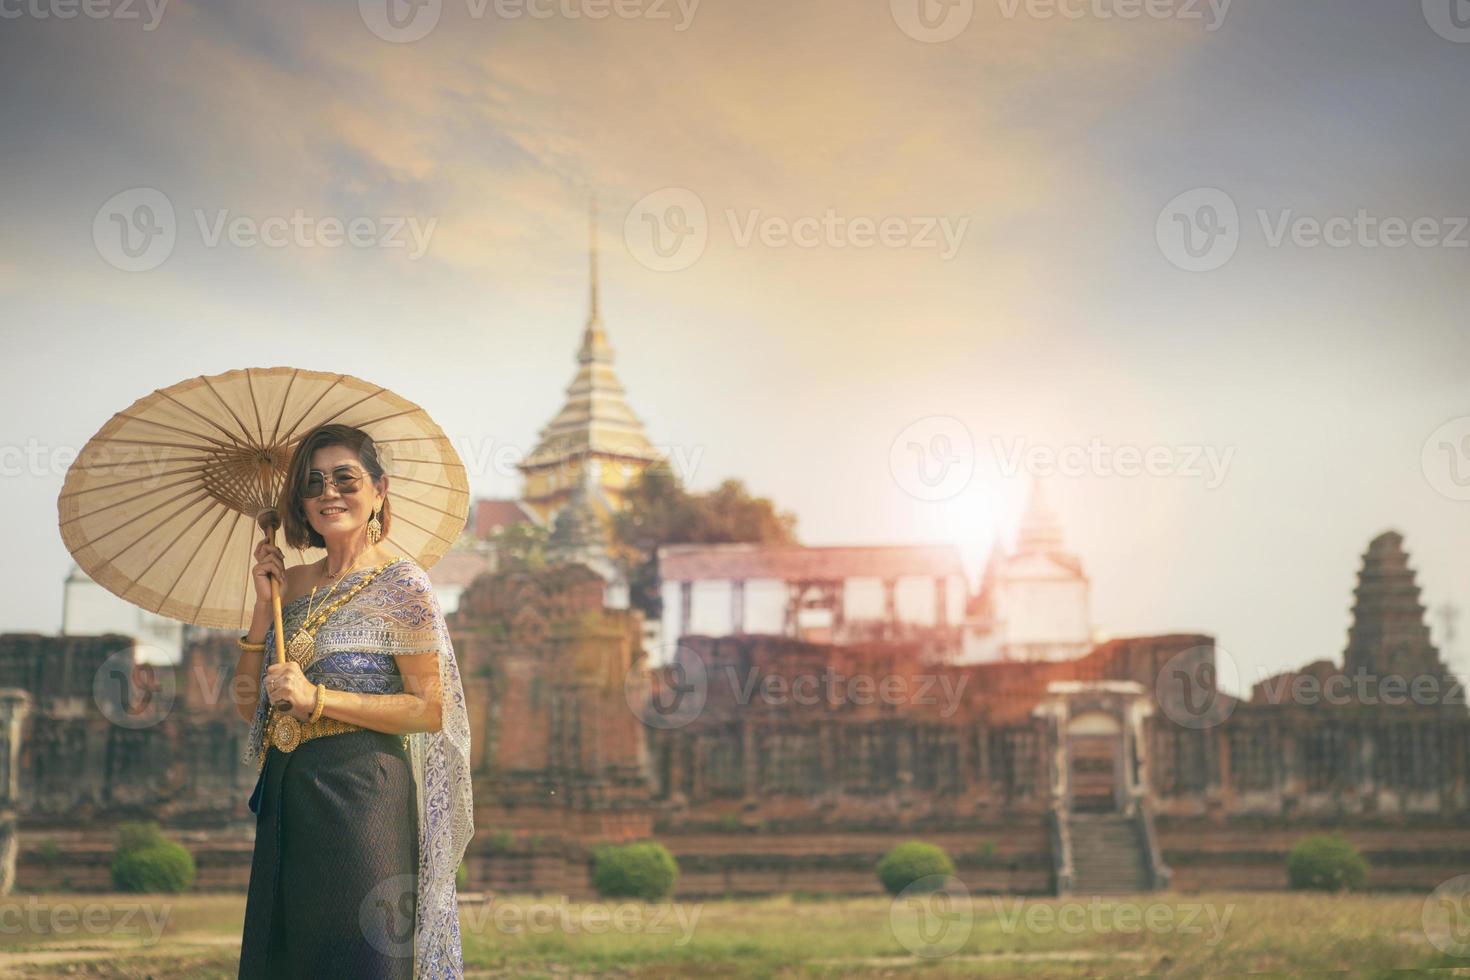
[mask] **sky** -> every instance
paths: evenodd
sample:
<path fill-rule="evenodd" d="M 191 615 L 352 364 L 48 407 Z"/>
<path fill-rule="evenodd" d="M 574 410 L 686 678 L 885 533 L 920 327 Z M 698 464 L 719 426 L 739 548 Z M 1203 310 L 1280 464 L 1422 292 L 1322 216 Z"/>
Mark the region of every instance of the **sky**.
<path fill-rule="evenodd" d="M 1402 531 L 1428 605 L 1470 607 L 1470 167 L 1470 31 L 1461 0 L 1214 0 L 420 0 L 331 5 L 122 0 L 0 0 L 0 331 L 0 506 L 13 563 L 0 596 L 0 631 L 56 631 L 69 559 L 56 530 L 55 499 L 71 456 L 110 416 L 143 394 L 195 375 L 277 364 L 346 372 L 383 384 L 423 405 L 457 443 L 478 495 L 513 496 L 521 484 L 512 464 L 561 405 L 587 311 L 588 199 L 597 196 L 602 314 L 632 406 L 696 491 L 733 477 L 797 515 L 805 544 L 955 543 L 976 572 L 994 540 L 1010 540 L 1030 482 L 1040 479 L 1091 579 L 1094 620 L 1108 636 L 1194 631 L 1212 634 L 1249 678 L 1342 653 L 1360 555 L 1382 530 Z M 1434 620 L 1437 638 L 1466 664 L 1470 638 L 1449 640 Z"/>

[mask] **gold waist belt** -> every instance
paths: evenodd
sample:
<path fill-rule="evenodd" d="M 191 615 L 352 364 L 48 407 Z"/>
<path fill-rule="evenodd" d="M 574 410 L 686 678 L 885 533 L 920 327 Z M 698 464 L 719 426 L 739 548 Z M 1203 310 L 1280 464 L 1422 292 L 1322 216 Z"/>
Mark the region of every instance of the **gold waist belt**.
<path fill-rule="evenodd" d="M 284 714 L 275 717 L 266 727 L 265 749 L 273 746 L 288 754 L 305 741 L 324 736 L 360 730 L 361 726 L 335 719 L 323 717 L 314 722 L 304 722 L 290 715 Z"/>

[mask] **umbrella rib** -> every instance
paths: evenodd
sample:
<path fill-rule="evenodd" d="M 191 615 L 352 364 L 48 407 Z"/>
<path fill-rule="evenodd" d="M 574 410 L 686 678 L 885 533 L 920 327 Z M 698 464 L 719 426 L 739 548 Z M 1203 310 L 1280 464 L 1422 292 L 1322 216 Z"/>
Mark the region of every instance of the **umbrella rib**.
<path fill-rule="evenodd" d="M 165 593 L 160 606 L 167 604 L 186 573 L 220 524 L 224 517 L 231 513 L 238 513 L 222 507 L 218 513 L 214 523 L 201 539 L 199 548 L 195 549 Z M 202 515 L 208 511 L 200 513 Z"/>
<path fill-rule="evenodd" d="M 226 428 L 180 400 L 167 391 L 159 392 L 180 408 L 199 419 L 203 422 L 219 430 L 230 445 L 239 446 L 240 442 L 237 435 Z"/>
<path fill-rule="evenodd" d="M 422 480 L 416 478 L 403 475 L 389 475 L 394 482 L 402 482 L 413 483 L 433 488 L 444 489 L 451 489 L 440 483 Z"/>
<path fill-rule="evenodd" d="M 357 427 L 362 428 L 393 419 L 422 412 L 421 408 L 415 407 L 409 409 L 384 415 L 380 417 L 359 422 Z M 421 439 L 425 437 L 418 437 Z"/>
<path fill-rule="evenodd" d="M 281 424 L 286 406 L 289 402 L 291 392 L 299 375 L 299 369 L 293 368 L 288 382 L 287 389 L 282 397 L 270 443 L 274 445 L 280 435 Z"/>
<path fill-rule="evenodd" d="M 444 537 L 436 532 L 430 530 L 405 517 L 400 517 L 397 515 L 393 515 L 394 521 L 402 520 L 405 523 L 420 530 L 434 538 L 447 544 L 453 545 L 453 540 Z"/>
<path fill-rule="evenodd" d="M 324 388 L 313 402 L 303 410 L 301 414 L 289 428 L 289 432 L 294 433 L 300 428 L 305 419 L 327 395 L 331 391 L 347 377 L 343 374 L 338 374 L 335 380 Z"/>
<path fill-rule="evenodd" d="M 317 423 L 316 427 L 327 424 L 340 417 L 347 412 L 386 392 L 386 388 L 379 387 L 373 392 L 348 405 L 341 408 L 328 417 Z"/>
<path fill-rule="evenodd" d="M 373 440 L 380 445 L 388 445 L 400 443 L 409 443 L 438 442 L 442 439 L 450 451 L 447 457 L 442 457 L 438 459 L 421 459 L 398 457 L 399 462 L 412 462 L 443 465 L 447 468 L 452 468 L 455 464 L 449 460 L 458 460 L 459 458 L 447 436 L 408 436 L 403 437 Z M 462 460 L 457 464 L 463 469 Z"/>
<path fill-rule="evenodd" d="M 424 459 L 394 456 L 392 461 L 395 465 L 400 464 L 420 464 L 428 466 L 442 466 L 447 469 L 452 469 L 454 465 L 448 462 L 444 459 Z"/>
<path fill-rule="evenodd" d="M 451 518 L 459 518 L 463 515 L 435 506 L 435 505 L 411 498 L 402 498 L 402 505 L 410 505 L 427 509 Z"/>
<path fill-rule="evenodd" d="M 108 563 L 112 563 L 191 506 L 207 500 L 209 495 L 201 493 L 197 499 L 187 501 L 121 549 L 104 560 Z M 162 508 L 165 504 L 175 502 L 171 500 L 162 503 L 118 526 L 97 538 L 87 542 L 85 546 L 92 546 L 119 530 L 142 518 L 149 515 Z"/>
<path fill-rule="evenodd" d="M 197 619 L 209 594 L 223 560 L 229 549 L 228 544 L 239 525 L 239 520 L 243 515 L 235 511 L 235 520 L 225 538 L 225 542 L 221 549 L 215 565 L 206 581 L 204 589 L 201 593 L 201 597 L 190 619 Z"/>
<path fill-rule="evenodd" d="M 247 369 L 246 373 L 247 387 L 250 396 L 252 408 L 254 413 L 260 445 L 265 446 L 265 436 L 259 407 L 253 385 L 253 376 L 252 369 Z"/>
<path fill-rule="evenodd" d="M 183 537 L 187 532 L 210 512 L 210 508 L 206 507 L 170 541 L 148 565 L 134 576 L 131 584 L 119 596 L 124 599 L 137 587 L 152 569 Z"/>
<path fill-rule="evenodd" d="M 187 437 L 193 436 L 204 440 L 203 444 L 196 445 L 192 448 L 203 449 L 211 446 L 222 447 L 228 445 L 222 441 L 211 439 L 202 433 L 181 428 L 141 416 L 133 415 L 127 412 L 119 412 L 116 416 L 137 422 L 154 426 L 178 433 Z"/>
<path fill-rule="evenodd" d="M 110 444 L 136 445 L 163 448 L 172 448 L 198 451 L 202 447 L 198 445 L 171 443 L 154 440 L 129 439 L 110 437 L 105 442 Z M 202 460 L 209 457 L 192 457 Z"/>
<path fill-rule="evenodd" d="M 419 436 L 409 436 L 380 439 L 375 439 L 375 442 L 382 444 L 391 444 L 409 442 L 437 442 L 442 439 L 445 442 L 449 442 L 448 436 L 421 435 Z"/>
<path fill-rule="evenodd" d="M 164 471 L 148 474 L 109 484 L 82 488 L 68 492 L 63 496 L 69 499 L 96 492 L 115 489 L 148 480 L 154 480 L 167 476 L 173 476 L 183 473 L 196 473 L 200 471 L 197 467 L 190 466 L 184 469 Z"/>
<path fill-rule="evenodd" d="M 119 506 L 136 502 L 160 491 L 195 483 L 195 479 L 191 476 L 179 481 L 159 487 L 154 490 L 105 505 L 60 522 L 62 526 L 92 517 Z M 163 502 L 160 506 L 181 498 L 183 493 Z"/>
<path fill-rule="evenodd" d="M 234 410 L 223 398 L 215 387 L 210 377 L 204 376 L 205 385 L 230 415 L 239 427 L 239 432 L 244 434 L 248 440 L 248 429 L 244 422 Z M 248 445 L 243 443 L 237 438 L 236 445 Z"/>

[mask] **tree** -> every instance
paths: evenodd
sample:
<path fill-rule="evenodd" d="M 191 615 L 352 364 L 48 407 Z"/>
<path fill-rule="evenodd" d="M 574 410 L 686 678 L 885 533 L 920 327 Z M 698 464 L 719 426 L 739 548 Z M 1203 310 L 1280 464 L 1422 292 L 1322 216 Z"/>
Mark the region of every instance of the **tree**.
<path fill-rule="evenodd" d="M 498 568 L 537 571 L 546 567 L 546 548 L 549 537 L 549 528 L 527 521 L 520 521 L 500 528 L 491 535 L 490 540 L 497 553 Z"/>
<path fill-rule="evenodd" d="M 777 510 L 770 499 L 752 496 L 740 479 L 727 479 L 710 492 L 690 494 L 666 462 L 661 461 L 648 466 L 626 490 L 624 508 L 613 515 L 614 554 L 629 579 L 631 604 L 653 619 L 661 615 L 661 599 L 658 593 L 657 549 L 660 545 L 683 543 L 735 543 L 796 544 L 796 515 Z"/>

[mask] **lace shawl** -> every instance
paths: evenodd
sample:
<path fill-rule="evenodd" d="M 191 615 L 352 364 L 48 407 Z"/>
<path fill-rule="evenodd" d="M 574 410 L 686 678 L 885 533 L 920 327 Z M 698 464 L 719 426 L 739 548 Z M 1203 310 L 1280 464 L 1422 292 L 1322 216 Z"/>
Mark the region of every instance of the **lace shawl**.
<path fill-rule="evenodd" d="M 450 636 L 427 573 L 407 557 L 384 569 L 350 601 L 335 611 L 315 633 L 316 662 L 334 653 L 356 652 L 400 656 L 427 653 L 438 654 L 442 709 L 441 731 L 407 736 L 419 806 L 419 837 L 414 978 L 463 978 L 463 966 L 455 876 L 474 829 L 470 765 L 470 734 L 462 683 Z M 263 685 L 246 745 L 245 761 L 259 763 L 268 705 Z M 283 609 L 283 632 L 293 637 L 307 609 L 302 596 Z M 273 657 L 273 628 L 267 632 L 261 677 Z M 370 570 L 354 572 L 341 584 L 344 591 Z"/>

